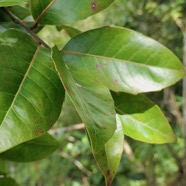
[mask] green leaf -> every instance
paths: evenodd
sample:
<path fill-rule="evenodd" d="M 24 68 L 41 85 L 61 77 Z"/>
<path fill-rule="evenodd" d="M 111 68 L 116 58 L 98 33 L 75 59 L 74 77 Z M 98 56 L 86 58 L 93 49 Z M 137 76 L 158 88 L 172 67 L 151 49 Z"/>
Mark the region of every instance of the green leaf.
<path fill-rule="evenodd" d="M 71 74 L 78 77 L 80 80 L 90 78 L 86 81 L 92 81 L 92 83 L 98 81 L 113 91 L 120 91 L 135 94 L 142 92 L 156 91 L 162 89 L 175 83 L 185 76 L 186 73 L 184 67 L 177 57 L 169 50 L 157 42 L 141 34 L 131 30 L 123 28 L 105 27 L 86 32 L 75 37 L 67 44 L 62 52 L 64 60 Z"/>
<path fill-rule="evenodd" d="M 15 28 L 23 31 L 26 32 L 24 28 L 20 25 L 19 24 L 15 24 L 7 14 L 1 9 L 0 10 L 0 32 L 3 32 L 7 30 L 8 29 L 10 29 Z M 29 25 L 27 22 L 27 26 L 31 26 L 30 24 L 34 25 L 33 24 L 33 19 L 30 18 L 31 15 L 29 10 L 20 6 L 15 6 L 7 8 L 17 17 L 25 22 L 26 22 L 26 19 L 29 18 Z M 31 22 L 32 19 L 32 24 Z"/>
<path fill-rule="evenodd" d="M 70 23 L 83 19 L 87 18 L 87 17 L 97 13 L 109 6 L 114 0 L 101 1 L 83 0 L 78 0 L 80 1 L 74 0 L 48 0 L 42 1 L 44 0 L 31 0 L 31 4 L 33 16 L 36 20 L 42 13 L 42 12 L 46 11 L 40 22 L 41 24 L 62 25 L 66 23 Z"/>
<path fill-rule="evenodd" d="M 18 186 L 18 184 L 16 183 L 14 179 L 10 178 L 0 178 L 0 185 L 3 186 Z"/>
<path fill-rule="evenodd" d="M 6 175 L 8 171 L 7 168 L 7 161 L 6 161 L 2 159 L 0 159 L 0 177 L 2 175 Z"/>
<path fill-rule="evenodd" d="M 0 54 L 1 58 L 0 63 L 0 82 L 1 80 L 0 89 L 0 152 L 5 151 L 19 144 L 43 135 L 54 123 L 57 119 L 60 113 L 62 104 L 64 97 L 64 91 L 51 59 L 51 51 L 48 49 L 42 48 L 35 43 L 30 36 L 22 32 L 12 29 L 0 34 Z"/>
<path fill-rule="evenodd" d="M 26 2 L 26 0 L 0 0 L 0 7 L 11 6 L 18 5 L 24 2 Z"/>
<path fill-rule="evenodd" d="M 111 95 L 108 89 L 98 82 L 94 83 L 88 81 L 88 76 L 80 79 L 78 79 L 79 77 L 73 76 L 69 73 L 69 69 L 67 69 L 63 61 L 61 56 L 57 50 L 58 49 L 54 49 L 53 54 L 53 59 L 62 82 L 71 100 L 82 119 L 86 127 L 90 141 L 93 152 L 99 151 L 110 138 L 114 133 L 116 127 L 116 123 L 114 103 Z"/>
<path fill-rule="evenodd" d="M 20 19 L 25 21 L 25 18 L 26 20 L 29 16 L 30 21 L 32 20 L 33 22 L 33 19 L 31 19 L 31 13 L 29 9 L 19 6 L 12 6 L 14 7 L 9 7 L 8 10 L 12 12 L 14 15 Z M 1 24 L 3 22 L 13 22 L 9 16 L 1 9 L 0 10 L 0 20 Z"/>
<path fill-rule="evenodd" d="M 62 52 L 63 61 L 60 57 L 58 52 L 54 49 L 53 57 L 56 68 L 67 92 L 80 116 L 85 124 L 93 153 L 103 172 L 109 185 L 113 178 L 117 166 L 113 168 L 111 155 L 106 152 L 111 150 L 111 145 L 107 146 L 109 140 L 113 135 L 115 131 L 116 119 L 115 113 L 113 109 L 113 100 L 108 90 L 128 92 L 134 94 L 141 92 L 145 92 L 159 90 L 173 84 L 182 78 L 186 73 L 183 66 L 177 57 L 169 50 L 155 41 L 143 35 L 128 29 L 105 27 L 98 29 L 92 30 L 74 37 L 64 48 Z M 161 143 L 173 141 L 175 138 L 167 122 L 166 125 L 165 129 L 168 129 L 168 136 L 161 134 Z M 101 154 L 104 154 L 106 160 L 101 159 Z M 153 141 L 155 141 L 155 137 L 153 135 Z M 166 122 L 165 118 L 161 121 Z M 164 128 L 159 127 L 164 131 Z"/>
<path fill-rule="evenodd" d="M 53 51 L 53 57 L 56 68 L 60 76 L 65 88 L 75 107 L 82 119 L 86 127 L 89 139 L 92 149 L 94 156 L 100 167 L 105 177 L 106 182 L 108 186 L 110 186 L 113 180 L 118 168 L 122 153 L 123 149 L 123 139 L 124 137 L 120 120 L 115 118 L 116 114 L 113 108 L 113 102 L 112 98 L 108 89 L 98 82 L 92 85 L 91 82 L 87 82 L 87 77 L 81 80 L 81 83 L 77 77 L 71 75 L 65 65 L 58 51 L 55 48 Z M 115 131 L 116 120 L 117 122 L 117 128 Z"/>
<path fill-rule="evenodd" d="M 32 140 L 19 145 L 5 152 L 0 154 L 0 158 L 11 161 L 20 162 L 30 162 L 39 160 L 43 159 L 47 157 L 51 154 L 58 148 L 58 144 L 57 140 L 48 134 L 43 135 L 43 136 Z"/>
<path fill-rule="evenodd" d="M 75 28 L 68 26 L 64 25 L 62 26 L 58 26 L 56 27 L 58 31 L 61 31 L 63 28 L 66 32 L 71 38 L 77 36 L 75 35 L 79 35 L 81 32 L 81 31 Z"/>
<path fill-rule="evenodd" d="M 105 177 L 106 185 L 109 186 L 110 186 L 113 180 L 118 169 L 119 164 L 121 159 L 121 156 L 123 152 L 123 143 L 124 137 L 122 129 L 122 125 L 118 116 L 116 116 L 117 124 L 117 128 L 114 134 L 105 145 L 103 149 L 101 149 L 97 154 L 96 152 L 94 156 L 97 162 Z"/>
<path fill-rule="evenodd" d="M 115 105 L 118 116 L 120 119 L 122 123 L 123 129 L 124 134 L 134 139 L 148 143 L 166 143 L 173 142 L 177 139 L 173 132 L 167 120 L 161 111 L 159 107 L 147 98 L 141 95 L 134 95 L 123 93 L 122 93 L 118 95 L 113 93 L 113 97 L 115 101 Z"/>

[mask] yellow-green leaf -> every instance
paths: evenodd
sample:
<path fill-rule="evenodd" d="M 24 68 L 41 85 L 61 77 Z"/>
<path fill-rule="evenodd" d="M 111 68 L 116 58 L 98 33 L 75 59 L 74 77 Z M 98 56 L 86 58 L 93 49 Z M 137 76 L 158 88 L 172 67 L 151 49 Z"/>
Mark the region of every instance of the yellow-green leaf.
<path fill-rule="evenodd" d="M 115 107 L 122 124 L 124 134 L 134 139 L 148 143 L 168 143 L 173 142 L 176 140 L 176 136 L 174 134 L 166 118 L 159 107 L 154 103 L 147 98 L 141 95 L 134 95 L 123 93 L 119 94 L 113 94 L 113 97 L 115 101 Z"/>

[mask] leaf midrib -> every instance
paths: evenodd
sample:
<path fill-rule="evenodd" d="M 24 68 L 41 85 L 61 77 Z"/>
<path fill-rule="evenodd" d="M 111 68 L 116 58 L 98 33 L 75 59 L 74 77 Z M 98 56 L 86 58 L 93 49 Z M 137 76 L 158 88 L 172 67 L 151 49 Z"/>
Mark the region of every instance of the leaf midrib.
<path fill-rule="evenodd" d="M 8 110 L 7 111 L 7 112 L 4 117 L 1 124 L 3 123 L 11 110 L 16 100 L 19 95 L 20 92 L 22 88 L 22 86 L 24 83 L 26 79 L 27 78 L 30 71 L 34 63 L 35 59 L 36 58 L 38 53 L 40 49 L 40 46 L 38 46 L 34 54 L 30 64 L 23 78 L 17 91 L 11 104 Z"/>
<path fill-rule="evenodd" d="M 125 115 L 134 120 L 138 122 L 143 126 L 150 129 L 150 130 L 155 131 L 160 134 L 166 137 L 168 136 L 166 135 L 163 133 L 162 133 L 154 128 L 150 127 L 146 122 L 142 122 L 139 120 L 138 120 L 131 115 L 126 113 L 127 112 L 125 112 L 121 110 L 117 107 L 115 107 L 116 111 L 120 112 L 122 114 L 118 114 L 121 118 L 123 114 L 124 115 Z"/>
<path fill-rule="evenodd" d="M 115 58 L 104 56 L 97 55 L 95 54 L 85 53 L 73 51 L 63 50 L 61 50 L 61 53 L 64 54 L 70 54 L 84 56 L 92 57 L 97 58 L 109 60 L 117 60 L 125 63 L 134 64 L 145 67 L 149 67 L 158 68 L 168 69 L 178 71 L 176 70 L 181 70 L 181 68 L 179 69 L 170 68 L 166 67 L 158 66 L 140 63 L 134 61 L 130 61 L 117 58 Z"/>
<path fill-rule="evenodd" d="M 141 120 L 138 120 L 132 116 L 128 114 L 124 114 L 127 116 L 138 123 L 139 123 L 144 127 L 150 129 L 150 130 L 160 134 L 161 135 L 167 138 L 167 137 L 170 138 L 169 136 L 159 131 L 154 128 L 151 127 L 145 123 L 140 121 Z M 119 117 L 121 117 L 122 119 L 123 116 L 119 114 L 118 113 Z"/>

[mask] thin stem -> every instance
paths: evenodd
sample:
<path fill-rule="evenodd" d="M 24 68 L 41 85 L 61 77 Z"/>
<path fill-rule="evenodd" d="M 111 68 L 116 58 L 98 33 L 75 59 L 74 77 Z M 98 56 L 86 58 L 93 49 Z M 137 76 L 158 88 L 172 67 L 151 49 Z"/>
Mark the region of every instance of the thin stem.
<path fill-rule="evenodd" d="M 42 45 L 47 48 L 50 48 L 46 43 L 37 36 L 34 32 L 30 30 L 26 24 L 25 24 L 11 12 L 6 8 L 4 7 L 0 8 L 10 17 L 13 22 L 22 26 L 32 37 L 39 45 Z"/>
<path fill-rule="evenodd" d="M 72 157 L 68 156 L 70 155 L 64 152 L 63 152 L 60 154 L 63 158 L 68 159 L 74 163 L 78 168 L 81 172 L 82 172 L 87 176 L 89 177 L 91 174 L 91 172 L 85 168 L 81 162 L 77 160 Z"/>
<path fill-rule="evenodd" d="M 54 1 L 51 1 L 48 5 L 41 13 L 36 20 L 33 26 L 29 28 L 32 30 L 35 29 L 38 25 L 42 18 L 50 7 L 56 2 L 56 0 L 52 0 Z"/>
<path fill-rule="evenodd" d="M 81 124 L 77 124 L 72 126 L 62 128 L 52 129 L 48 132 L 51 134 L 54 134 L 68 132 L 79 130 L 81 130 L 85 129 L 85 127 L 83 123 L 79 123 Z"/>
<path fill-rule="evenodd" d="M 184 35 L 185 28 L 186 29 L 184 24 L 183 21 L 178 17 L 177 16 L 173 17 L 174 20 L 177 25 L 181 30 Z"/>

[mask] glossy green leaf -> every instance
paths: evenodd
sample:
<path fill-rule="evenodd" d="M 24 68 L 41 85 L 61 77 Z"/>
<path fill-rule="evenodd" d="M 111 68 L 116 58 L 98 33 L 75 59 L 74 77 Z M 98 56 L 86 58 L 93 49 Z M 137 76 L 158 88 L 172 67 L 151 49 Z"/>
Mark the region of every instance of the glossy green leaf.
<path fill-rule="evenodd" d="M 119 94 L 113 94 L 113 97 L 115 101 L 115 105 L 118 116 L 121 120 L 124 134 L 132 138 L 148 143 L 166 143 L 173 142 L 177 139 L 173 132 L 167 120 L 158 106 L 151 101 L 147 98 L 141 95 L 134 95 L 123 93 Z"/>
<path fill-rule="evenodd" d="M 0 158 L 11 161 L 20 162 L 30 162 L 39 160 L 43 159 L 47 157 L 55 151 L 58 147 L 58 142 L 53 137 L 48 134 L 43 135 L 43 136 L 32 140 L 19 145 L 5 152 L 0 154 Z"/>
<path fill-rule="evenodd" d="M 18 5 L 24 2 L 26 2 L 26 0 L 0 0 L 0 7 L 11 6 Z"/>
<path fill-rule="evenodd" d="M 36 20 L 46 9 L 48 9 L 45 14 L 42 18 L 40 22 L 42 24 L 62 25 L 66 23 L 71 23 L 76 21 L 79 20 L 87 18 L 87 17 L 97 13 L 109 6 L 114 0 L 99 1 L 87 0 L 78 0 L 80 1 L 74 0 L 44 0 L 46 1 L 40 0 L 31 0 L 32 10 L 33 16 Z M 47 8 L 50 7 L 49 9 Z"/>
<path fill-rule="evenodd" d="M 162 89 L 175 83 L 185 76 L 186 72 L 182 64 L 176 56 L 169 50 L 157 42 L 141 34 L 131 30 L 123 28 L 105 27 L 86 32 L 75 37 L 67 44 L 62 52 L 64 60 L 69 69 L 70 73 L 79 78 L 79 80 L 90 78 L 86 81 L 100 82 L 111 90 L 116 91 L 120 91 L 135 94 L 142 92 L 156 91 Z"/>
<path fill-rule="evenodd" d="M 108 186 L 110 186 L 114 178 L 118 168 L 122 153 L 123 149 L 123 139 L 124 137 L 120 120 L 115 118 L 116 114 L 113 109 L 113 102 L 112 98 L 108 89 L 98 82 L 92 85 L 91 82 L 87 82 L 86 78 L 83 80 L 79 81 L 79 79 L 74 76 L 70 74 L 58 51 L 54 48 L 53 56 L 54 62 L 58 71 L 65 88 L 75 107 L 82 119 L 86 127 L 89 139 L 92 149 L 95 158 L 97 162 L 105 177 L 106 182 Z M 117 120 L 117 128 L 115 131 L 116 124 Z"/>
<path fill-rule="evenodd" d="M 14 179 L 10 178 L 6 178 L 8 177 L 4 178 L 0 178 L 0 185 L 3 186 L 18 186 L 18 185 Z"/>
<path fill-rule="evenodd" d="M 114 134 L 105 145 L 103 149 L 102 149 L 97 153 L 94 154 L 94 156 L 97 162 L 105 177 L 106 185 L 109 186 L 110 186 L 113 180 L 118 169 L 119 164 L 120 162 L 121 156 L 123 152 L 123 145 L 124 137 L 122 129 L 122 125 L 120 120 L 117 115 L 116 117 L 117 123 L 117 128 Z"/>
<path fill-rule="evenodd" d="M 0 34 L 0 82 L 1 80 L 0 89 L 0 152 L 5 151 L 19 144 L 43 135 L 49 129 L 59 116 L 61 110 L 61 106 L 64 98 L 64 91 L 51 59 L 51 52 L 49 49 L 45 49 L 37 45 L 30 36 L 22 32 L 12 29 Z"/>
<path fill-rule="evenodd" d="M 114 103 L 111 95 L 108 89 L 98 82 L 94 83 L 88 81 L 88 76 L 82 79 L 78 79 L 79 77 L 73 76 L 70 74 L 63 61 L 61 56 L 57 50 L 58 49 L 54 49 L 53 56 L 54 62 L 56 66 L 56 70 L 57 70 L 65 88 L 71 100 L 86 126 L 90 141 L 93 152 L 99 151 L 110 138 L 114 133 L 116 126 Z"/>
<path fill-rule="evenodd" d="M 60 57 L 58 52 L 54 49 L 53 57 L 56 68 L 67 92 L 86 126 L 87 131 L 93 153 L 103 172 L 106 178 L 108 186 L 114 176 L 116 168 L 112 161 L 114 154 L 110 154 L 113 145 L 115 140 L 112 140 L 115 131 L 116 119 L 115 113 L 113 110 L 113 100 L 110 96 L 109 90 L 128 92 L 134 94 L 151 91 L 159 90 L 173 84 L 185 76 L 185 72 L 184 67 L 176 56 L 169 50 L 155 41 L 143 35 L 128 29 L 106 27 L 86 32 L 75 37 L 66 45 L 62 51 L 62 55 L 63 61 Z M 159 127 L 163 132 L 158 133 L 156 138 L 152 131 L 146 131 L 153 141 L 157 143 L 159 135 L 161 143 L 170 142 L 176 139 L 162 113 L 155 109 L 156 115 L 162 119 L 158 121 L 165 122 L 164 127 Z M 162 135 L 167 128 L 168 130 L 168 135 Z M 116 164 L 120 161 L 116 158 Z M 146 122 L 146 120 L 141 120 L 141 122 Z M 121 117 L 118 116 L 122 122 Z M 111 140 L 109 144 L 109 139 Z"/>

